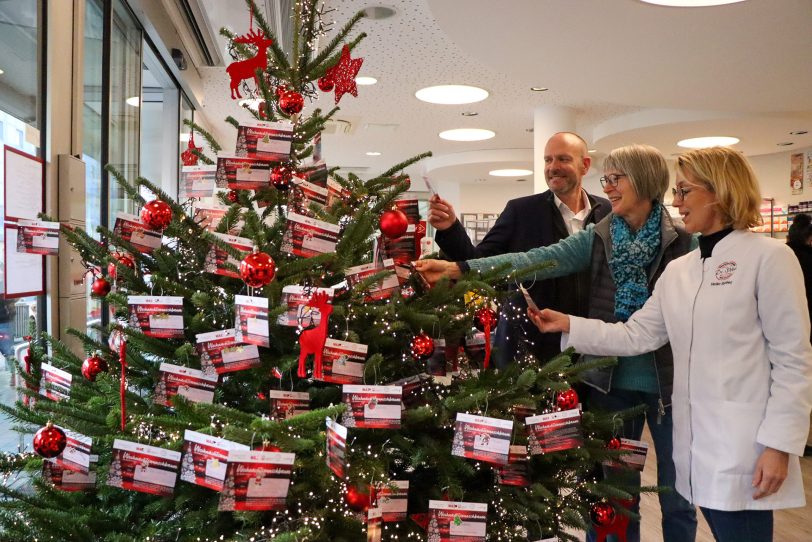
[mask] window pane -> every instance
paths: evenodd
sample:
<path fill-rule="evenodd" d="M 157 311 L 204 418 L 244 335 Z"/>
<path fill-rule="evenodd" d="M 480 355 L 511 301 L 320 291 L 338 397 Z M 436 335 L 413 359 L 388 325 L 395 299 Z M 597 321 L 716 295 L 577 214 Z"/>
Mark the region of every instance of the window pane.
<path fill-rule="evenodd" d="M 42 94 L 39 84 L 40 80 L 42 29 L 38 0 L 16 0 L 12 2 L 0 2 L 0 99 L 0 147 L 7 145 L 35 156 L 41 156 L 39 130 L 43 124 L 40 117 Z M 12 299 L 6 299 L 0 295 L 0 403 L 11 404 L 16 400 L 13 367 L 8 358 L 15 355 L 22 357 L 23 337 L 29 334 L 29 323 L 36 317 L 39 298 L 35 297 Z M 20 441 L 19 434 L 10 430 L 12 423 L 0 413 L 0 452 L 16 452 Z M 5 228 L 0 228 L 0 293 L 6 291 L 3 283 Z M 0 181 L 0 213 L 4 213 L 4 186 Z M 3 171 L 4 154 L 0 151 L 0 171 Z"/>

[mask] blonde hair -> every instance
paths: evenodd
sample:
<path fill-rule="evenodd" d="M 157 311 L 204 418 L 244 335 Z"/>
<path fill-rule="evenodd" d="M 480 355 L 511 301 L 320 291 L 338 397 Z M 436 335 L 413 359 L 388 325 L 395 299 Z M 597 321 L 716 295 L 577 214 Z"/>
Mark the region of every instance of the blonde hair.
<path fill-rule="evenodd" d="M 677 169 L 685 176 L 690 176 L 696 181 L 701 183 L 717 197 L 717 209 L 721 216 L 723 224 L 738 229 L 745 229 L 761 224 L 761 217 L 760 213 L 761 197 L 758 181 L 750 165 L 740 152 L 726 147 L 713 147 L 688 151 L 677 158 Z"/>
<path fill-rule="evenodd" d="M 634 144 L 617 148 L 611 151 L 602 164 L 605 170 L 612 169 L 622 172 L 626 175 L 638 197 L 650 201 L 662 201 L 669 184 L 670 176 L 666 160 L 659 150 L 649 145 Z"/>

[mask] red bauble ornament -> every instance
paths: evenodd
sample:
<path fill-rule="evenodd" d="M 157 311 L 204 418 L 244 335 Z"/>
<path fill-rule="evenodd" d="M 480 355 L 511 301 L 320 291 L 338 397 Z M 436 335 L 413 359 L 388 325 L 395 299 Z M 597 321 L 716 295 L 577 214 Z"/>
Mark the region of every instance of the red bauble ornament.
<path fill-rule="evenodd" d="M 67 438 L 65 432 L 61 429 L 53 425 L 53 422 L 48 422 L 45 427 L 38 430 L 34 436 L 33 441 L 33 448 L 36 453 L 47 459 L 56 457 L 62 453 L 66 446 L 67 442 Z"/>
<path fill-rule="evenodd" d="M 293 171 L 291 167 L 287 165 L 280 165 L 273 168 L 270 175 L 271 183 L 277 190 L 284 191 L 289 189 L 291 180 L 293 175 Z"/>
<path fill-rule="evenodd" d="M 433 354 L 435 346 L 434 341 L 428 334 L 422 332 L 413 338 L 410 344 L 410 354 L 418 361 L 423 361 L 429 358 Z"/>
<path fill-rule="evenodd" d="M 558 407 L 562 410 L 568 410 L 573 409 L 577 407 L 579 402 L 579 398 L 577 393 L 574 389 L 570 388 L 570 389 L 560 392 L 556 396 L 556 403 Z"/>
<path fill-rule="evenodd" d="M 258 112 L 259 116 L 261 119 L 265 119 L 268 117 L 267 106 L 266 102 L 265 101 L 261 101 L 258 106 Z"/>
<path fill-rule="evenodd" d="M 246 256 L 239 265 L 240 276 L 249 287 L 257 288 L 263 287 L 272 281 L 275 275 L 275 262 L 268 254 L 258 251 Z"/>
<path fill-rule="evenodd" d="M 181 153 L 181 158 L 184 166 L 193 166 L 197 165 L 198 161 L 198 157 L 193 151 L 202 151 L 202 147 L 196 147 L 194 141 L 194 132 L 190 132 L 190 138 L 187 145 L 187 149 Z"/>
<path fill-rule="evenodd" d="M 293 115 L 302 111 L 304 104 L 304 99 L 302 95 L 295 91 L 285 91 L 278 99 L 279 108 L 287 115 Z"/>
<path fill-rule="evenodd" d="M 374 500 L 375 492 L 371 486 L 359 487 L 352 485 L 347 488 L 347 492 L 345 494 L 345 501 L 350 509 L 356 512 L 366 512 L 370 507 Z"/>
<path fill-rule="evenodd" d="M 274 445 L 267 441 L 264 441 L 262 444 L 254 448 L 254 449 L 258 451 L 271 452 L 281 452 L 281 449 L 277 446 Z"/>
<path fill-rule="evenodd" d="M 230 190 L 227 194 L 226 196 L 228 201 L 232 203 L 236 203 L 238 201 L 239 195 L 238 191 L 236 190 Z"/>
<path fill-rule="evenodd" d="M 620 438 L 616 437 L 614 437 L 609 440 L 607 444 L 607 448 L 613 450 L 617 450 L 621 449 L 621 445 L 622 445 Z"/>
<path fill-rule="evenodd" d="M 323 92 L 329 92 L 333 90 L 335 84 L 332 78 L 325 76 L 318 79 L 317 83 L 319 88 Z"/>
<path fill-rule="evenodd" d="M 287 93 L 287 86 L 283 84 L 279 84 L 275 90 L 275 93 L 277 97 L 281 97 L 286 91 Z"/>
<path fill-rule="evenodd" d="M 82 361 L 81 372 L 84 377 L 94 383 L 99 373 L 108 371 L 108 364 L 104 359 L 95 354 Z"/>
<path fill-rule="evenodd" d="M 408 226 L 408 219 L 405 213 L 398 209 L 390 209 L 381 214 L 380 220 L 380 230 L 385 236 L 391 239 L 395 239 L 401 237 L 406 233 Z"/>
<path fill-rule="evenodd" d="M 599 502 L 592 506 L 590 512 L 590 517 L 595 525 L 604 527 L 613 524 L 616 518 L 616 513 L 614 507 L 610 504 L 606 502 Z"/>
<path fill-rule="evenodd" d="M 478 309 L 475 313 L 474 320 L 474 324 L 477 329 L 484 332 L 486 328 L 494 329 L 498 321 L 498 313 L 490 307 L 485 306 Z"/>
<path fill-rule="evenodd" d="M 104 297 L 111 291 L 111 285 L 104 277 L 100 277 L 95 279 L 91 286 L 91 294 L 96 297 Z"/>
<path fill-rule="evenodd" d="M 117 251 L 112 254 L 113 258 L 119 263 L 131 269 L 135 269 L 135 263 L 132 257 L 126 254 Z M 117 276 L 117 267 L 114 262 L 110 262 L 107 267 L 108 275 L 112 280 L 116 280 Z"/>
<path fill-rule="evenodd" d="M 172 219 L 172 210 L 168 203 L 158 199 L 156 199 L 145 204 L 140 213 L 141 220 L 148 228 L 155 230 L 163 230 L 169 225 Z"/>

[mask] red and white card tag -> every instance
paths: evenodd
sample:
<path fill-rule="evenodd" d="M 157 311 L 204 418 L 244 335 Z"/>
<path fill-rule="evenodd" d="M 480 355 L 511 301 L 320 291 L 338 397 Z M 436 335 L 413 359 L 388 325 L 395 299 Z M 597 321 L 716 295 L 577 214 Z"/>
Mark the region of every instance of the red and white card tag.
<path fill-rule="evenodd" d="M 240 278 L 239 269 L 240 261 L 246 256 L 251 253 L 254 247 L 254 243 L 251 239 L 224 234 L 217 233 L 213 233 L 219 240 L 227 244 L 241 253 L 240 259 L 235 258 L 222 248 L 213 243 L 206 258 L 204 270 L 207 272 L 235 278 Z"/>
<path fill-rule="evenodd" d="M 277 324 L 281 326 L 295 327 L 302 326 L 307 328 L 318 326 L 321 320 L 321 312 L 316 308 L 307 306 L 314 293 L 326 293 L 331 301 L 335 293 L 333 288 L 314 288 L 295 285 L 289 285 L 282 288 L 281 304 L 287 307 L 286 311 L 280 314 L 277 319 Z"/>
<path fill-rule="evenodd" d="M 268 299 L 264 297 L 258 297 L 235 295 L 235 318 L 236 340 L 239 343 L 245 343 L 265 347 L 270 347 L 270 343 L 268 313 Z"/>
<path fill-rule="evenodd" d="M 159 376 L 154 395 L 154 402 L 168 407 L 172 406 L 172 399 L 176 394 L 196 403 L 212 403 L 218 379 L 217 375 L 207 374 L 200 370 L 166 363 L 161 363 L 159 367 Z"/>
<path fill-rule="evenodd" d="M 107 485 L 128 490 L 164 496 L 169 496 L 173 494 L 181 458 L 180 452 L 119 439 L 114 439 L 112 458 L 107 481 Z"/>
<path fill-rule="evenodd" d="M 576 448 L 583 446 L 583 438 L 581 424 L 581 413 L 579 408 L 529 417 L 524 421 L 528 432 L 529 449 L 531 455 L 536 455 Z"/>
<path fill-rule="evenodd" d="M 23 253 L 47 255 L 58 255 L 59 241 L 59 232 L 60 226 L 59 222 L 51 222 L 35 220 L 28 220 L 20 219 L 17 223 L 17 241 L 16 252 Z"/>
<path fill-rule="evenodd" d="M 222 490 L 228 459 L 228 455 L 231 450 L 249 450 L 248 446 L 224 439 L 186 429 L 184 435 L 183 453 L 180 476 L 181 480 L 218 491 Z"/>
<path fill-rule="evenodd" d="M 508 464 L 497 468 L 496 470 L 497 484 L 520 487 L 529 487 L 530 481 L 528 471 L 528 463 L 527 459 L 528 449 L 526 445 L 511 445 L 510 447 Z"/>
<path fill-rule="evenodd" d="M 114 227 L 114 233 L 126 241 L 132 244 L 139 252 L 149 254 L 162 245 L 162 233 L 158 231 L 149 229 L 146 225 L 143 224 L 138 216 L 124 213 L 118 213 Z"/>
<path fill-rule="evenodd" d="M 347 459 L 346 454 L 346 440 L 348 433 L 347 427 L 342 425 L 328 417 L 326 419 L 326 461 L 329 468 L 335 475 L 341 479 L 346 479 L 346 468 Z"/>
<path fill-rule="evenodd" d="M 60 401 L 65 399 L 69 399 L 72 380 L 72 374 L 47 363 L 42 363 L 40 368 L 41 374 L 39 394 L 55 401 Z"/>
<path fill-rule="evenodd" d="M 268 395 L 270 399 L 270 414 L 273 419 L 287 419 L 300 414 L 310 411 L 310 396 L 308 392 L 298 392 L 278 390 L 270 390 Z"/>
<path fill-rule="evenodd" d="M 429 540 L 440 542 L 452 542 L 456 541 L 473 542 L 485 542 L 487 529 L 487 515 L 488 505 L 483 503 L 460 502 L 429 500 L 429 520 L 427 530 Z"/>
<path fill-rule="evenodd" d="M 305 216 L 314 217 L 314 209 L 321 210 L 326 206 L 328 198 L 328 189 L 312 183 L 298 176 L 292 178 L 288 201 L 289 209 L 293 212 Z"/>
<path fill-rule="evenodd" d="M 367 524 L 367 542 L 380 542 L 382 534 L 382 525 L 383 521 L 382 516 L 383 512 L 381 507 L 376 507 L 374 508 L 369 508 L 367 512 L 366 522 Z"/>
<path fill-rule="evenodd" d="M 147 336 L 159 338 L 184 338 L 183 303 L 183 298 L 179 296 L 128 296 L 128 304 L 130 317 L 129 321 L 131 326 L 138 328 Z"/>
<path fill-rule="evenodd" d="M 342 416 L 342 423 L 347 427 L 387 429 L 399 429 L 401 424 L 401 408 L 402 388 L 398 386 L 381 386 L 343 385 L 342 390 L 343 402 L 347 407 Z"/>
<path fill-rule="evenodd" d="M 286 229 L 280 249 L 282 252 L 303 257 L 307 257 L 334 252 L 341 229 L 338 225 L 290 212 L 287 217 Z"/>
<path fill-rule="evenodd" d="M 315 379 L 327 382 L 341 384 L 361 384 L 363 380 L 365 362 L 368 346 L 364 344 L 355 343 L 327 338 L 325 344 L 323 352 L 323 377 Z"/>
<path fill-rule="evenodd" d="M 179 185 L 180 199 L 213 197 L 215 186 L 216 165 L 199 165 L 195 166 L 182 166 Z"/>
<path fill-rule="evenodd" d="M 87 473 L 83 473 L 66 469 L 61 466 L 53 459 L 43 461 L 43 467 L 42 474 L 43 478 L 49 481 L 55 488 L 68 492 L 85 491 L 94 489 L 96 484 L 96 477 L 95 466 L 98 461 L 98 455 L 89 456 L 90 466 Z"/>
<path fill-rule="evenodd" d="M 644 468 L 649 445 L 645 442 L 631 439 L 621 438 L 620 441 L 621 442 L 620 451 L 624 453 L 615 460 L 609 460 L 603 463 L 608 466 L 615 467 L 623 466 L 642 472 Z"/>
<path fill-rule="evenodd" d="M 383 522 L 397 522 L 407 520 L 408 497 L 409 485 L 409 480 L 394 480 L 382 485 L 377 492 L 378 505 L 381 509 Z"/>
<path fill-rule="evenodd" d="M 260 190 L 270 187 L 270 180 L 271 162 L 265 159 L 224 155 L 217 156 L 216 186 L 222 188 L 254 190 Z"/>
<path fill-rule="evenodd" d="M 291 123 L 287 122 L 247 121 L 239 125 L 236 146 L 236 155 L 275 161 L 285 161 L 289 159 L 293 135 L 293 127 Z"/>
<path fill-rule="evenodd" d="M 508 464 L 513 421 L 481 416 L 477 416 L 464 413 L 458 413 L 456 418 L 454 435 L 452 443 L 452 455 L 473 459 L 499 465 L 504 465 Z"/>
<path fill-rule="evenodd" d="M 372 276 L 385 271 L 388 272 L 383 278 L 371 284 L 366 284 L 364 302 L 372 302 L 389 298 L 399 289 L 399 281 L 395 269 L 394 260 L 388 259 L 383 261 L 383 265 L 379 266 L 374 263 L 364 264 L 346 269 L 345 274 L 347 281 L 351 288 L 355 288 L 362 282 Z"/>
<path fill-rule="evenodd" d="M 91 456 L 92 438 L 66 429 L 62 428 L 66 434 L 67 440 L 66 446 L 62 453 L 54 459 L 55 464 L 68 471 L 84 474 L 88 474 L 91 461 Z"/>
<path fill-rule="evenodd" d="M 239 511 L 284 510 L 286 506 L 286 498 L 288 493 L 295 454 L 291 453 L 270 452 L 250 450 L 230 450 L 228 457 L 228 463 L 218 506 L 218 511 Z"/>
<path fill-rule="evenodd" d="M 261 365 L 257 346 L 248 344 L 237 344 L 236 339 L 236 329 L 226 329 L 197 335 L 197 349 L 200 355 L 202 371 L 207 374 L 221 374 L 248 369 Z"/>

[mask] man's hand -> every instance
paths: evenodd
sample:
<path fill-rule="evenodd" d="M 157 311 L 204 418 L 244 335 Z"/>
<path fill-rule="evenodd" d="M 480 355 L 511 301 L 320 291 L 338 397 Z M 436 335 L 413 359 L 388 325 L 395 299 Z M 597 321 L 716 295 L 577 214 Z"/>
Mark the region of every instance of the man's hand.
<path fill-rule="evenodd" d="M 532 322 L 536 325 L 541 332 L 546 333 L 550 333 L 563 332 L 568 333 L 570 330 L 570 319 L 569 315 L 548 309 L 539 310 L 528 307 L 528 316 Z"/>
<path fill-rule="evenodd" d="M 433 227 L 439 231 L 445 230 L 451 227 L 456 221 L 456 216 L 453 206 L 445 200 L 434 194 L 429 200 L 429 208 L 428 221 Z"/>
<path fill-rule="evenodd" d="M 425 259 L 413 262 L 415 269 L 423 276 L 430 286 L 434 286 L 438 282 L 444 277 L 451 279 L 457 279 L 461 276 L 461 272 L 456 263 L 440 260 Z"/>
<path fill-rule="evenodd" d="M 756 489 L 752 497 L 757 500 L 775 493 L 779 490 L 787 476 L 788 472 L 788 466 L 789 454 L 782 451 L 767 447 L 762 453 L 757 461 L 753 478 L 752 485 Z"/>

